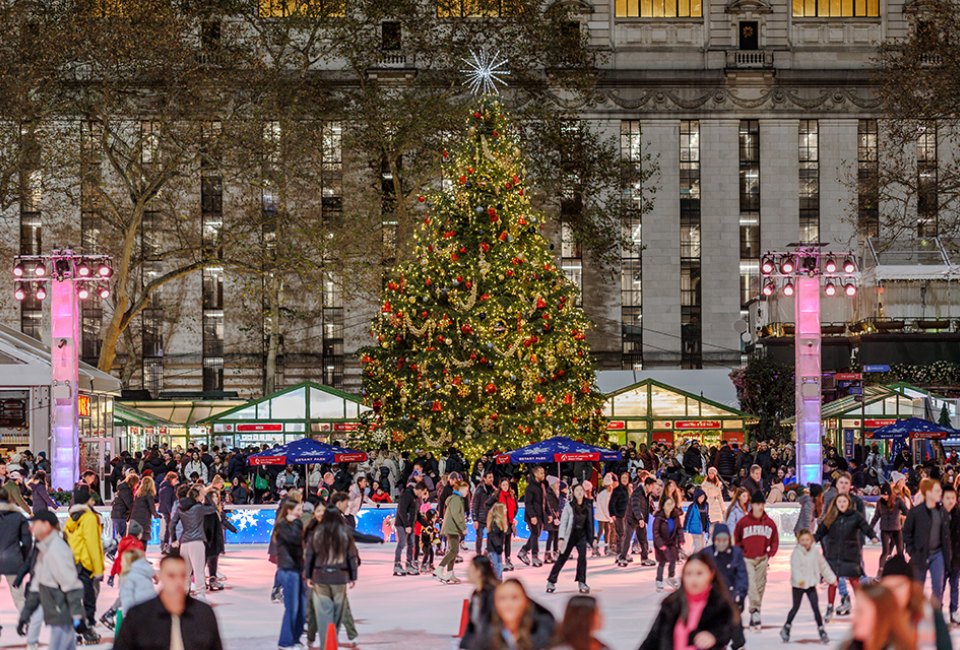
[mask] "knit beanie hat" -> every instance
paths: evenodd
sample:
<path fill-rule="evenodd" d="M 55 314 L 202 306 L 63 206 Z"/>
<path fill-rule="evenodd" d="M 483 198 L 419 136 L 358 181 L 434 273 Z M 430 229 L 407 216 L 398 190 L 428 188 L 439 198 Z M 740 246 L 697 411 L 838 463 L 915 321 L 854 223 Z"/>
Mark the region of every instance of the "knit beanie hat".
<path fill-rule="evenodd" d="M 884 565 L 881 575 L 881 577 L 894 576 L 902 576 L 914 580 L 916 575 L 908 563 L 903 556 L 898 554 L 888 559 Z"/>
<path fill-rule="evenodd" d="M 712 534 L 714 541 L 718 536 L 723 535 L 730 536 L 730 531 L 728 526 L 724 523 L 718 523 L 714 526 L 713 535 Z"/>
<path fill-rule="evenodd" d="M 758 490 L 752 495 L 751 499 L 751 503 L 765 503 L 765 498 L 762 491 Z"/>
<path fill-rule="evenodd" d="M 127 534 L 136 537 L 141 537 L 143 530 L 141 524 L 134 520 L 129 520 L 127 527 Z"/>
<path fill-rule="evenodd" d="M 814 498 L 819 496 L 823 493 L 823 489 L 821 485 L 817 483 L 811 483 L 809 486 L 810 496 Z"/>

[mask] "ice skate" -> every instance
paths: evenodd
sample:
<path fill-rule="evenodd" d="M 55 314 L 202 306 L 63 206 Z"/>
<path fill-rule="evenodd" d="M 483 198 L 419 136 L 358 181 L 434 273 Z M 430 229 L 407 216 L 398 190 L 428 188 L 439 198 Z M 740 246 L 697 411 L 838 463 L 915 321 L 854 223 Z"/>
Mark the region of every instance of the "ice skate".
<path fill-rule="evenodd" d="M 517 555 L 518 559 L 525 565 L 530 566 L 531 564 L 530 558 L 527 551 L 525 549 L 521 549 Z"/>
<path fill-rule="evenodd" d="M 780 632 L 780 637 L 785 643 L 790 641 L 790 634 L 791 624 L 785 624 L 782 628 Z"/>
<path fill-rule="evenodd" d="M 546 593 L 553 593 L 556 591 L 556 587 L 555 583 L 548 581 L 546 584 Z"/>
<path fill-rule="evenodd" d="M 401 563 L 397 562 L 394 567 L 393 574 L 395 576 L 405 576 L 406 574 Z"/>
<path fill-rule="evenodd" d="M 588 585 L 584 582 L 580 582 L 578 583 L 579 593 L 584 594 L 588 594 L 590 593 L 590 589 Z"/>
<path fill-rule="evenodd" d="M 825 645 L 830 643 L 830 640 L 823 626 L 820 626 L 818 629 L 819 636 L 821 643 L 825 644 Z"/>

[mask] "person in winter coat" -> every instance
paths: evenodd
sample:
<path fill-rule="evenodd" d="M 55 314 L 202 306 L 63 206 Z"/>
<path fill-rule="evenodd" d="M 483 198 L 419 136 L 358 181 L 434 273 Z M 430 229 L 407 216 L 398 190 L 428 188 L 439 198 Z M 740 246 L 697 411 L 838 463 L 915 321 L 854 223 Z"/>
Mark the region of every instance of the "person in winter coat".
<path fill-rule="evenodd" d="M 535 467 L 531 473 L 524 494 L 524 517 L 530 532 L 527 542 L 523 545 L 518 553 L 518 558 L 522 563 L 536 567 L 542 566 L 543 562 L 539 559 L 539 538 L 544 526 L 547 512 L 546 499 L 547 488 L 544 484 L 545 470 L 541 467 Z"/>
<path fill-rule="evenodd" d="M 879 561 L 878 574 L 882 573 L 885 562 L 893 555 L 902 555 L 904 551 L 901 517 L 905 517 L 910 513 L 903 500 L 897 498 L 889 484 L 885 483 L 880 488 L 881 497 L 876 504 L 874 515 L 869 523 L 870 527 L 874 528 L 879 520 L 882 549 Z"/>
<path fill-rule="evenodd" d="M 508 579 L 496 587 L 493 600 L 494 610 L 490 625 L 481 630 L 471 645 L 469 650 L 516 650 L 517 644 L 506 640 L 526 639 L 525 647 L 531 650 L 547 650 L 551 645 L 556 624 L 554 617 L 547 609 L 529 598 L 522 584 L 514 579 Z"/>
<path fill-rule="evenodd" d="M 793 603 L 780 634 L 781 638 L 784 642 L 789 642 L 792 623 L 800 607 L 804 595 L 806 595 L 813 611 L 821 642 L 825 644 L 830 642 L 823 625 L 823 621 L 819 609 L 817 588 L 821 580 L 831 585 L 836 585 L 837 579 L 829 564 L 814 544 L 814 537 L 809 530 L 803 529 L 797 535 L 797 545 L 791 554 L 791 580 Z"/>
<path fill-rule="evenodd" d="M 649 551 L 647 529 L 650 513 L 650 494 L 657 482 L 652 476 L 648 476 L 634 487 L 633 492 L 630 496 L 623 519 L 620 553 L 617 560 L 617 566 L 624 567 L 633 560 L 630 556 L 634 534 L 639 538 L 642 558 L 641 562 L 642 566 L 651 566 L 656 563 L 649 559 Z"/>
<path fill-rule="evenodd" d="M 665 567 L 669 566 L 667 584 L 673 588 L 677 588 L 679 584 L 674 577 L 676 565 L 679 560 L 680 552 L 683 542 L 683 534 L 680 516 L 680 509 L 672 498 L 667 498 L 653 520 L 653 539 L 657 563 L 656 588 L 658 592 L 662 592 L 664 588 L 663 572 Z"/>
<path fill-rule="evenodd" d="M 742 613 L 748 590 L 748 580 L 746 566 L 742 552 L 739 548 L 733 545 L 731 532 L 725 523 L 717 523 L 714 527 L 712 538 L 714 543 L 704 549 L 704 553 L 709 554 L 715 562 L 717 570 L 728 590 L 730 597 L 737 607 L 738 614 Z M 742 626 L 738 624 L 732 628 L 732 648 L 736 649 L 745 647 L 745 640 Z"/>
<path fill-rule="evenodd" d="M 173 506 L 176 500 L 176 491 L 179 480 L 179 475 L 174 472 L 167 472 L 158 489 L 158 500 L 157 511 L 161 518 L 161 549 L 164 553 L 168 552 L 170 543 L 170 523 Z"/>
<path fill-rule="evenodd" d="M 429 491 L 427 485 L 422 482 L 408 485 L 401 494 L 397 506 L 394 525 L 397 533 L 397 544 L 395 552 L 394 576 L 417 575 L 419 572 L 414 565 L 414 550 L 416 546 L 416 539 L 414 531 L 419 511 L 420 503 L 428 498 Z M 406 547 L 406 570 L 401 563 L 403 552 Z"/>
<path fill-rule="evenodd" d="M 856 511 L 849 496 L 845 494 L 839 494 L 832 502 L 814 537 L 817 542 L 823 541 L 826 559 L 836 577 L 847 577 L 855 588 L 859 587 L 859 580 L 862 573 L 862 563 L 863 555 L 861 534 L 868 536 L 876 542 L 879 541 L 872 529 L 860 513 Z M 828 604 L 825 619 L 828 623 L 832 620 L 837 589 L 837 584 L 831 584 L 828 590 Z"/>
<path fill-rule="evenodd" d="M 546 497 L 546 506 L 543 529 L 547 534 L 544 563 L 550 564 L 554 562 L 558 554 L 558 535 L 561 511 L 561 482 L 559 478 L 551 476 L 547 478 L 545 491 Z"/>
<path fill-rule="evenodd" d="M 653 625 L 638 650 L 722 650 L 732 640 L 734 628 L 739 625 L 739 616 L 736 608 L 723 584 L 717 577 L 717 570 L 711 556 L 703 551 L 690 556 L 683 567 L 681 587 L 663 599 Z"/>
<path fill-rule="evenodd" d="M 942 496 L 942 487 L 938 480 L 927 478 L 920 482 L 919 491 L 922 501 L 911 509 L 903 525 L 904 544 L 919 582 L 924 584 L 928 571 L 931 577 L 932 594 L 937 602 L 942 602 L 945 580 L 946 568 L 952 564 L 950 530 L 950 522 L 940 503 Z"/>
<path fill-rule="evenodd" d="M 603 618 L 600 612 L 597 600 L 593 596 L 579 595 L 569 598 L 564 613 L 564 617 L 557 630 L 553 650 L 610 650 L 607 646 L 594 635 L 603 628 Z"/>
<path fill-rule="evenodd" d="M 37 470 L 31 479 L 28 484 L 31 494 L 31 506 L 34 514 L 47 510 L 57 510 L 58 504 L 50 497 L 47 482 L 46 483 L 47 474 L 42 470 Z"/>
<path fill-rule="evenodd" d="M 731 531 L 735 530 L 737 525 L 741 518 L 745 516 L 750 509 L 751 494 L 744 488 L 736 488 L 730 502 L 725 514 L 724 520 L 726 524 Z"/>
<path fill-rule="evenodd" d="M 203 483 L 207 483 L 209 477 L 208 466 L 202 462 L 197 452 L 193 452 L 190 457 L 189 461 L 184 464 L 182 474 L 184 478 L 187 482 L 193 482 L 194 473 Z"/>
<path fill-rule="evenodd" d="M 287 498 L 280 506 L 272 535 L 277 559 L 277 570 L 284 596 L 283 600 L 284 610 L 278 644 L 282 649 L 298 646 L 304 629 L 306 614 L 306 586 L 303 579 L 303 526 L 301 518 L 303 513 L 302 504 Z"/>
<path fill-rule="evenodd" d="M 466 524 L 465 501 L 470 486 L 465 482 L 461 481 L 458 485 L 454 494 L 447 498 L 444 517 L 440 533 L 447 538 L 447 551 L 434 573 L 435 577 L 443 583 L 460 583 L 454 574 L 454 568 L 460 541 L 466 533 Z"/>
<path fill-rule="evenodd" d="M 122 566 L 119 595 L 120 609 L 124 616 L 131 611 L 133 607 L 156 597 L 156 590 L 154 586 L 155 571 L 141 549 L 129 549 L 122 554 L 121 561 Z"/>
<path fill-rule="evenodd" d="M 775 523 L 765 512 L 765 500 L 762 492 L 756 491 L 751 498 L 750 512 L 741 519 L 734 530 L 734 540 L 743 552 L 747 568 L 750 621 L 750 626 L 758 629 L 761 625 L 761 608 L 766 585 L 766 580 L 769 561 L 776 554 L 779 544 L 779 534 Z"/>
<path fill-rule="evenodd" d="M 304 573 L 307 577 L 307 585 L 311 590 L 312 604 L 316 618 L 321 650 L 325 648 L 325 632 L 332 622 L 338 630 L 342 622 L 347 600 L 347 586 L 355 583 L 358 577 L 359 555 L 350 529 L 341 513 L 335 508 L 328 508 L 313 534 L 312 543 L 305 548 L 304 563 Z"/>
<path fill-rule="evenodd" d="M 626 521 L 625 519 L 630 497 L 629 490 L 630 479 L 629 475 L 625 472 L 621 474 L 619 480 L 614 476 L 614 487 L 611 493 L 608 505 L 608 509 L 615 537 L 620 545 L 617 550 L 622 550 L 625 533 Z M 632 544 L 632 539 L 628 539 L 628 543 Z"/>
<path fill-rule="evenodd" d="M 487 534 L 487 551 L 497 580 L 502 580 L 504 550 L 510 535 L 511 526 L 507 518 L 507 510 L 504 504 L 497 502 L 488 511 L 486 524 Z"/>
<path fill-rule="evenodd" d="M 800 531 L 805 530 L 810 531 L 815 530 L 816 521 L 818 520 L 818 499 L 822 494 L 822 486 L 816 483 L 812 483 L 807 487 L 800 486 L 798 489 L 802 491 L 797 501 L 800 507 L 800 511 L 794 529 L 794 536 L 798 538 Z"/>
<path fill-rule="evenodd" d="M 699 488 L 705 492 L 707 499 L 709 518 L 712 525 L 724 521 L 724 517 L 725 505 L 723 497 L 724 488 L 718 474 L 718 470 L 711 466 L 707 471 L 707 476 Z"/>
<path fill-rule="evenodd" d="M 236 528 L 224 514 L 221 497 L 223 486 L 223 479 L 218 474 L 213 480 L 205 498 L 205 504 L 214 507 L 214 513 L 204 516 L 204 524 L 205 540 L 204 553 L 208 577 L 207 588 L 212 591 L 222 591 L 224 587 L 218 578 L 219 558 L 225 551 L 225 529 L 234 533 L 238 532 Z"/>
<path fill-rule="evenodd" d="M 499 482 L 497 491 L 488 499 L 487 506 L 488 510 L 492 508 L 494 504 L 499 503 L 505 506 L 506 514 L 506 520 L 508 528 L 504 531 L 503 564 L 503 571 L 514 571 L 511 561 L 511 552 L 512 536 L 516 530 L 516 518 L 518 511 L 518 503 L 509 478 L 503 477 Z"/>
<path fill-rule="evenodd" d="M 206 496 L 206 489 L 194 485 L 188 491 L 186 497 L 180 500 L 171 520 L 171 538 L 173 546 L 179 543 L 180 555 L 187 560 L 187 589 L 190 590 L 190 581 L 193 580 L 198 598 L 203 600 L 206 592 L 206 581 L 204 577 L 206 535 L 204 525 L 204 516 L 216 513 L 215 507 L 202 503 Z M 182 532 L 177 532 L 178 524 L 182 525 Z"/>
<path fill-rule="evenodd" d="M 684 523 L 684 531 L 692 536 L 694 553 L 702 550 L 706 539 L 709 535 L 710 525 L 709 508 L 706 499 L 706 494 L 703 490 L 698 488 L 694 493 L 692 500 L 688 507 Z"/>
<path fill-rule="evenodd" d="M 955 624 L 960 624 L 960 614 L 958 610 L 960 606 L 960 506 L 958 506 L 958 492 L 953 486 L 944 486 L 942 500 L 944 512 L 948 515 L 950 531 L 951 551 L 951 563 L 947 568 L 947 583 L 949 587 L 950 603 L 949 602 L 950 621 Z"/>
<path fill-rule="evenodd" d="M 472 502 L 471 512 L 473 519 L 473 526 L 476 532 L 475 549 L 476 554 L 482 554 L 483 550 L 483 539 L 489 508 L 490 499 L 496 494 L 497 490 L 494 484 L 494 474 L 492 470 L 486 470 L 483 475 L 482 483 L 478 485 L 473 495 Z"/>
<path fill-rule="evenodd" d="M 169 650 L 174 647 L 186 650 L 223 650 L 217 619 L 210 605 L 190 597 L 186 585 L 187 579 L 187 564 L 184 558 L 175 554 L 169 554 L 161 560 L 159 570 L 160 593 L 155 597 L 134 607 L 124 617 L 124 621 L 114 643 L 113 650 Z"/>
<path fill-rule="evenodd" d="M 116 576 L 120 575 L 122 568 L 122 556 L 127 550 L 138 549 L 145 552 L 145 544 L 141 541 L 142 533 L 142 529 L 139 523 L 135 521 L 131 521 L 126 534 L 119 542 L 117 548 L 115 557 L 110 569 L 107 584 L 112 587 Z"/>
<path fill-rule="evenodd" d="M 746 489 L 751 498 L 758 491 L 766 496 L 767 491 L 764 486 L 762 467 L 758 464 L 754 464 L 750 468 L 748 477 L 743 482 L 740 486 Z"/>
<path fill-rule="evenodd" d="M 13 587 L 17 575 L 29 556 L 33 543 L 28 520 L 17 506 L 9 502 L 7 492 L 0 491 L 0 576 L 5 576 L 9 587 L 14 604 L 18 612 L 23 610 L 25 599 L 23 587 Z"/>
<path fill-rule="evenodd" d="M 152 520 L 159 517 L 156 508 L 156 490 L 154 480 L 151 476 L 144 476 L 137 488 L 130 514 L 130 521 L 135 521 L 141 526 L 142 534 L 141 539 L 145 545 L 149 542 L 151 536 Z"/>
<path fill-rule="evenodd" d="M 77 629 L 85 629 L 85 614 L 83 602 L 84 585 L 79 578 L 72 550 L 59 533 L 59 521 L 54 513 L 46 511 L 37 514 L 30 520 L 30 528 L 36 542 L 36 560 L 32 569 L 32 578 L 26 601 L 20 613 L 17 628 L 19 634 L 24 635 L 35 610 L 43 606 L 43 622 L 51 629 L 49 648 L 75 648 Z"/>
<path fill-rule="evenodd" d="M 716 467 L 719 475 L 724 482 L 731 484 L 736 474 L 736 458 L 734 453 L 729 444 L 725 441 L 721 446 L 717 456 Z M 717 521 L 721 520 L 718 517 Z"/>
<path fill-rule="evenodd" d="M 130 472 L 122 482 L 118 483 L 111 509 L 111 520 L 113 528 L 113 539 L 120 539 L 126 535 L 127 522 L 130 518 L 134 500 L 134 493 L 140 481 L 139 477 L 135 472 Z"/>
<path fill-rule="evenodd" d="M 466 629 L 460 643 L 459 648 L 467 649 L 472 647 L 483 630 L 489 628 L 493 612 L 494 592 L 500 580 L 496 577 L 494 567 L 491 561 L 492 555 L 487 556 L 477 555 L 471 560 L 467 570 L 467 577 L 469 582 L 474 588 L 469 600 L 469 617 Z"/>
<path fill-rule="evenodd" d="M 608 475 L 603 478 L 602 488 L 598 493 L 595 500 L 596 507 L 595 518 L 598 524 L 598 531 L 596 551 L 596 555 L 599 556 L 599 542 L 602 538 L 606 546 L 604 554 L 610 555 L 611 549 L 616 548 L 611 542 L 611 534 L 612 528 L 609 507 L 610 496 L 613 490 L 613 479 L 612 475 Z"/>
<path fill-rule="evenodd" d="M 586 575 L 587 549 L 592 547 L 595 527 L 592 500 L 586 499 L 582 483 L 573 487 L 572 498 L 565 503 L 561 516 L 558 533 L 560 554 L 547 579 L 547 593 L 553 593 L 560 573 L 571 554 L 573 549 L 577 548 L 578 556 L 576 574 L 576 579 L 580 593 L 589 593 L 590 589 L 586 583 Z"/>
<path fill-rule="evenodd" d="M 84 589 L 83 602 L 86 616 L 87 632 L 83 634 L 85 639 L 100 638 L 93 629 L 96 624 L 96 603 L 99 590 L 99 579 L 104 575 L 104 553 L 102 543 L 102 529 L 99 516 L 92 509 L 92 496 L 88 488 L 83 484 L 74 491 L 73 499 L 75 504 L 69 509 L 69 517 L 64 526 L 67 541 L 72 550 L 79 577 Z"/>

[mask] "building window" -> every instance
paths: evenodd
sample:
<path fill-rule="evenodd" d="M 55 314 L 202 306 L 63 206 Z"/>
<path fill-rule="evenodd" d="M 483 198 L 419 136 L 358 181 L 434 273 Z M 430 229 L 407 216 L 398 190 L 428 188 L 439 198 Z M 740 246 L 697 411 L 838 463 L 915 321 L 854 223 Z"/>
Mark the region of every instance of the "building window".
<path fill-rule="evenodd" d="M 222 257 L 223 197 L 222 164 L 222 149 L 220 145 L 221 122 L 216 121 L 203 124 L 201 136 L 201 236 L 205 258 L 216 261 Z M 223 267 L 208 265 L 202 269 L 202 390 L 207 391 L 223 391 L 224 350 Z"/>
<path fill-rule="evenodd" d="M 345 15 L 346 0 L 258 0 L 258 17 L 263 18 L 278 18 L 295 17 L 312 18 L 341 17 Z"/>
<path fill-rule="evenodd" d="M 31 125 L 22 124 L 20 134 L 20 147 L 22 152 L 20 161 L 19 182 L 20 213 L 19 218 L 19 253 L 26 255 L 38 255 L 42 253 L 42 180 L 40 150 Z M 26 299 L 20 302 L 21 331 L 25 334 L 39 340 L 42 336 L 43 303 L 35 297 L 36 285 L 28 285 Z"/>
<path fill-rule="evenodd" d="M 520 7 L 510 0 L 437 0 L 437 16 L 441 18 L 483 18 L 509 16 L 517 14 Z"/>
<path fill-rule="evenodd" d="M 616 17 L 621 18 L 639 17 L 644 18 L 683 18 L 687 17 L 696 18 L 702 17 L 702 0 L 616 0 Z"/>
<path fill-rule="evenodd" d="M 640 121 L 621 121 L 621 156 L 624 162 L 623 199 L 625 206 L 623 225 L 625 245 L 621 258 L 621 304 L 622 364 L 624 368 L 642 369 L 642 229 L 641 218 L 642 188 L 639 183 L 643 158 Z"/>
<path fill-rule="evenodd" d="M 793 17 L 828 17 L 835 18 L 840 17 L 844 18 L 855 17 L 879 17 L 879 0 L 793 0 Z"/>
<path fill-rule="evenodd" d="M 582 250 L 570 221 L 569 213 L 564 210 L 573 210 L 565 202 L 561 206 L 561 269 L 563 273 L 576 287 L 576 306 L 582 306 L 583 278 L 583 269 Z"/>
<path fill-rule="evenodd" d="M 334 272 L 327 272 L 324 277 L 322 301 L 323 311 L 322 380 L 324 384 L 339 388 L 343 386 L 345 360 L 344 345 L 344 311 L 340 279 Z M 342 213 L 343 201 L 342 175 L 343 171 L 343 152 L 342 148 L 343 128 L 340 122 L 325 123 L 323 130 L 322 172 L 321 184 L 323 219 L 327 221 L 337 220 Z M 330 258 L 326 260 L 328 267 L 335 267 L 336 259 Z"/>
<path fill-rule="evenodd" d="M 799 211 L 800 241 L 806 243 L 817 243 L 820 238 L 820 210 L 819 155 L 818 120 L 800 120 L 799 125 Z"/>
<path fill-rule="evenodd" d="M 739 151 L 740 245 L 741 305 L 744 309 L 747 303 L 759 294 L 760 222 L 760 147 L 759 120 L 741 120 L 739 127 Z"/>
<path fill-rule="evenodd" d="M 874 119 L 860 119 L 858 123 L 858 223 L 862 234 L 866 237 L 879 237 L 879 156 L 878 121 Z"/>
<path fill-rule="evenodd" d="M 935 123 L 928 123 L 920 125 L 916 148 L 917 170 L 917 201 L 918 237 L 936 236 L 938 229 L 938 209 L 937 128 Z"/>
<path fill-rule="evenodd" d="M 702 308 L 701 281 L 701 212 L 700 189 L 700 122 L 696 120 L 682 120 L 679 126 L 680 245 L 681 267 L 680 291 L 681 317 L 681 365 L 685 368 L 702 368 L 702 338 L 700 325 Z"/>
<path fill-rule="evenodd" d="M 80 223 L 81 235 L 81 251 L 86 254 L 95 254 L 100 253 L 102 222 L 99 196 L 101 180 L 101 132 L 99 122 L 82 121 L 80 125 L 81 149 L 81 219 Z M 89 300 L 81 303 L 81 360 L 95 366 L 99 360 L 103 314 L 101 300 Z"/>

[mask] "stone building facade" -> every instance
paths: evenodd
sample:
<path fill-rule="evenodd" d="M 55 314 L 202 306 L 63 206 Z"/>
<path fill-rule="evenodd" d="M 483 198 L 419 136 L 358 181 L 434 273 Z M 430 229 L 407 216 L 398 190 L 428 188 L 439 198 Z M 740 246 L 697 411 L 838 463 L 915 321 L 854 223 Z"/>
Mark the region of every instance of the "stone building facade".
<path fill-rule="evenodd" d="M 600 90 L 603 102 L 581 115 L 589 126 L 620 142 L 623 157 L 638 160 L 646 152 L 655 157 L 659 168 L 653 209 L 641 218 L 628 217 L 624 227 L 640 246 L 624 256 L 618 278 L 596 270 L 576 245 L 562 240 L 556 248 L 562 267 L 582 285 L 583 305 L 596 324 L 591 340 L 600 368 L 624 368 L 736 366 L 744 349 L 738 322 L 747 318 L 748 304 L 758 294 L 761 253 L 800 241 L 820 241 L 842 249 L 860 249 L 863 236 L 876 234 L 876 207 L 859 195 L 857 180 L 875 172 L 884 137 L 871 77 L 880 43 L 907 35 L 913 16 L 902 0 L 560 0 L 575 3 L 591 45 L 604 53 Z M 206 270 L 170 289 L 163 298 L 179 306 L 179 326 L 149 351 L 131 383 L 155 392 L 176 390 L 238 390 L 244 397 L 261 391 L 262 343 L 247 325 L 240 327 L 229 279 Z M 330 284 L 324 320 L 285 337 L 286 355 L 277 380 L 280 385 L 311 379 L 358 391 L 360 366 L 353 352 L 364 342 L 371 305 Z M 214 228 L 219 214 L 229 212 L 231 199 L 220 183 L 198 179 L 196 191 Z M 43 336 L 42 318 L 29 303 L 2 305 L 2 321 Z M 37 211 L 25 204 L 15 219 L 5 220 L 6 236 L 26 240 Z M 330 162 L 349 174 L 349 155 L 333 147 Z M 935 134 L 931 151 L 922 152 L 935 167 L 938 153 Z M 84 331 L 93 352 L 94 327 Z M 626 187 L 622 200 L 633 200 L 633 188 Z M 55 234 L 44 233 L 43 242 L 54 241 Z"/>

